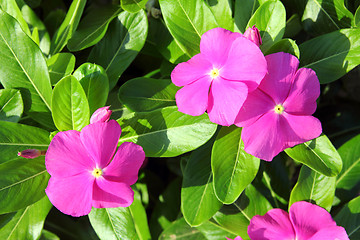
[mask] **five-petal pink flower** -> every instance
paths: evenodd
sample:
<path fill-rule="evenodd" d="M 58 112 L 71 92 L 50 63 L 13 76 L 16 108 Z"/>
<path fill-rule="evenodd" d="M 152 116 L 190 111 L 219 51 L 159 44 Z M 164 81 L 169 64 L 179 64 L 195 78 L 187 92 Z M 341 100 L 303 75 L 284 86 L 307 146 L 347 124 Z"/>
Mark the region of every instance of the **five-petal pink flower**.
<path fill-rule="evenodd" d="M 138 172 L 144 160 L 145 156 L 144 152 L 141 146 L 128 142 L 121 144 L 117 151 L 116 150 L 121 131 L 119 124 L 114 119 L 107 122 L 98 122 L 85 126 L 81 132 L 72 130 L 57 133 L 50 144 L 45 157 L 45 162 L 47 170 L 51 176 L 47 187 L 45 191 L 52 204 L 63 213 L 74 216 L 83 216 L 90 212 L 92 207 L 99 208 L 128 207 L 133 201 L 134 192 L 130 186 L 136 182 L 138 177 Z"/>
<path fill-rule="evenodd" d="M 249 92 L 254 91 L 262 80 L 267 70 L 267 65 L 264 56 L 257 45 L 239 33 L 235 33 L 221 28 L 215 28 L 208 31 L 202 35 L 200 43 L 200 53 L 194 56 L 188 61 L 177 65 L 171 74 L 171 79 L 176 86 L 185 86 L 176 93 L 176 101 L 179 111 L 194 116 L 201 115 L 207 110 L 210 120 L 215 123 L 227 126 L 233 124 L 238 113 Z"/>
<path fill-rule="evenodd" d="M 349 239 L 345 230 L 343 227 L 337 226 L 336 222 L 333 220 L 329 212 L 319 206 L 304 201 L 300 201 L 292 204 L 288 213 L 281 209 L 271 209 L 263 216 L 256 215 L 252 218 L 248 227 L 248 234 L 251 240 L 278 240 L 282 239 L 297 240 L 347 240 Z"/>
<path fill-rule="evenodd" d="M 256 90 L 249 94 L 235 121 L 236 126 L 243 127 L 242 134 L 242 138 L 246 152 L 264 160 L 271 161 L 277 154 L 285 149 L 318 137 L 322 131 L 321 123 L 318 119 L 312 116 L 316 109 L 316 100 L 319 96 L 320 92 L 320 85 L 317 77 L 314 71 L 308 68 L 302 68 L 298 69 L 299 61 L 295 56 L 287 53 L 280 52 L 272 54 L 266 56 L 268 68 L 268 72 Z"/>

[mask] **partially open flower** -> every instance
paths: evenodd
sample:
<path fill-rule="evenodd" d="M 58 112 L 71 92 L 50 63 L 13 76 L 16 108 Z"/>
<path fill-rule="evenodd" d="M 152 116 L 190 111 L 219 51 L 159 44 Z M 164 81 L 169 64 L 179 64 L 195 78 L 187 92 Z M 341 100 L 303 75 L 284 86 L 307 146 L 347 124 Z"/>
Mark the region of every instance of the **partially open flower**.
<path fill-rule="evenodd" d="M 254 26 L 250 28 L 250 27 L 244 32 L 243 36 L 255 43 L 258 47 L 259 46 L 262 44 L 262 39 L 259 31 L 258 28 L 255 27 L 255 24 Z"/>
<path fill-rule="evenodd" d="M 105 107 L 100 108 L 95 111 L 92 115 L 90 119 L 90 123 L 101 122 L 108 122 L 112 113 L 112 111 L 108 109 L 110 108 L 109 106 L 105 106 Z"/>
<path fill-rule="evenodd" d="M 37 149 L 28 149 L 24 150 L 20 152 L 18 152 L 18 156 L 25 158 L 32 159 L 38 157 L 42 155 L 45 155 L 46 151 L 46 150 L 41 151 Z"/>

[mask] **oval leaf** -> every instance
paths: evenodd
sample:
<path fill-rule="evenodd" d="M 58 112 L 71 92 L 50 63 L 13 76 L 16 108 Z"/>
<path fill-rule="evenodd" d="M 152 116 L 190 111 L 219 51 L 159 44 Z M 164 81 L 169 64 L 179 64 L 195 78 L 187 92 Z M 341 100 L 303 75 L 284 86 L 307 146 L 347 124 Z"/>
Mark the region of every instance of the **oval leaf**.
<path fill-rule="evenodd" d="M 129 209 L 132 216 L 136 231 L 139 238 L 140 239 L 146 240 L 150 240 L 151 238 L 150 232 L 148 224 L 146 212 L 141 199 L 141 195 L 138 191 L 134 191 L 134 199 L 133 203 L 129 206 Z"/>
<path fill-rule="evenodd" d="M 260 160 L 244 151 L 244 144 L 241 138 L 241 131 L 242 129 L 235 126 L 229 127 L 222 127 L 216 139 L 212 150 L 211 163 L 214 180 L 214 187 L 216 195 L 220 201 L 226 204 L 233 203 L 238 198 L 241 193 L 252 181 L 255 177 L 258 171 Z"/>
<path fill-rule="evenodd" d="M 18 122 L 23 112 L 23 103 L 21 95 L 19 90 L 11 89 L 1 89 L 0 92 L 0 121 Z"/>
<path fill-rule="evenodd" d="M 118 143 L 127 142 L 133 142 L 143 147 L 147 157 L 174 157 L 193 150 L 202 145 L 210 139 L 216 130 L 216 124 L 209 121 L 207 114 L 195 117 L 181 113 L 177 109 L 177 107 L 168 107 L 145 113 L 132 113 L 118 120 L 119 123 L 122 129 L 122 135 Z"/>
<path fill-rule="evenodd" d="M 298 58 L 300 58 L 300 55 L 299 48 L 294 40 L 293 40 L 286 38 L 287 39 L 282 39 L 270 47 L 270 48 L 266 53 L 266 55 L 268 55 L 272 53 L 280 52 L 284 52 L 289 53 L 297 57 Z"/>
<path fill-rule="evenodd" d="M 59 131 L 74 130 L 80 130 L 89 123 L 90 114 L 88 102 L 84 91 L 81 85 L 74 76 L 67 76 L 61 80 L 57 83 L 54 89 L 52 101 L 53 115 L 54 122 Z"/>
<path fill-rule="evenodd" d="M 206 238 L 202 235 L 200 231 L 195 228 L 191 228 L 186 222 L 184 218 L 180 218 L 171 224 L 168 228 L 163 231 L 159 237 L 159 240 L 166 240 L 170 239 L 175 240 L 206 240 Z"/>
<path fill-rule="evenodd" d="M 219 26 L 219 27 L 232 31 L 234 30 L 234 20 L 232 16 L 232 8 L 233 4 L 232 1 L 224 0 L 206 0 L 205 2 L 207 3 L 215 19 Z"/>
<path fill-rule="evenodd" d="M 69 75 L 73 72 L 75 65 L 75 57 L 73 54 L 69 53 L 59 53 L 54 55 L 47 60 L 47 64 L 50 76 L 51 84 L 54 85 L 62 78 Z"/>
<path fill-rule="evenodd" d="M 350 239 L 359 239 L 360 235 L 360 196 L 358 196 L 346 204 L 335 217 L 334 219 L 338 225 L 344 227 Z"/>
<path fill-rule="evenodd" d="M 121 0 L 121 7 L 125 10 L 129 12 L 135 13 L 138 12 L 145 7 L 145 6 L 148 1 L 149 0 Z"/>
<path fill-rule="evenodd" d="M 6 12 L 14 18 L 15 18 L 20 25 L 23 31 L 29 36 L 31 36 L 30 30 L 28 25 L 25 20 L 20 10 L 16 1 L 17 0 L 0 0 L 0 9 L 1 9 Z"/>

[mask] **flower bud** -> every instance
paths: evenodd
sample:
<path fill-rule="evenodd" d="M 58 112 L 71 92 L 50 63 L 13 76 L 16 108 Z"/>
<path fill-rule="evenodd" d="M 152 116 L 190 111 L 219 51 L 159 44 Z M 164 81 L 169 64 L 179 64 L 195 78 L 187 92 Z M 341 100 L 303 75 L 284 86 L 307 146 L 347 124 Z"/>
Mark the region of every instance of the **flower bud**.
<path fill-rule="evenodd" d="M 45 155 L 46 151 L 47 150 L 41 151 L 37 149 L 27 149 L 25 150 L 24 150 L 20 152 L 18 152 L 18 156 L 25 158 L 32 159 L 38 157 L 42 155 Z"/>
<path fill-rule="evenodd" d="M 92 115 L 90 119 L 90 124 L 97 122 L 108 122 L 113 111 L 109 110 L 110 106 L 106 106 L 101 108 L 100 108 L 95 111 Z"/>
<path fill-rule="evenodd" d="M 262 41 L 259 30 L 255 27 L 255 25 L 252 27 L 247 29 L 243 35 L 246 38 L 250 40 L 256 44 L 258 46 L 260 46 L 262 43 Z"/>

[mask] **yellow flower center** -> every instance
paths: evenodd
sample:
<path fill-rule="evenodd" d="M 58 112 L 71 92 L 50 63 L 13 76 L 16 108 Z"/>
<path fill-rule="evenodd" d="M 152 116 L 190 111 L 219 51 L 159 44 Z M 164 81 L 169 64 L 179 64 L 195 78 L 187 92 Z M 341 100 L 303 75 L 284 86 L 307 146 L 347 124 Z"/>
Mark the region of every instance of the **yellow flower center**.
<path fill-rule="evenodd" d="M 100 177 L 101 175 L 102 177 L 103 172 L 101 168 L 96 168 L 92 171 L 92 175 L 96 178 Z"/>
<path fill-rule="evenodd" d="M 217 78 L 219 75 L 219 69 L 215 68 L 213 68 L 210 72 L 210 74 L 209 74 L 212 79 Z"/>
<path fill-rule="evenodd" d="M 279 104 L 274 107 L 274 111 L 278 114 L 282 114 L 284 110 L 284 107 L 280 104 Z"/>

